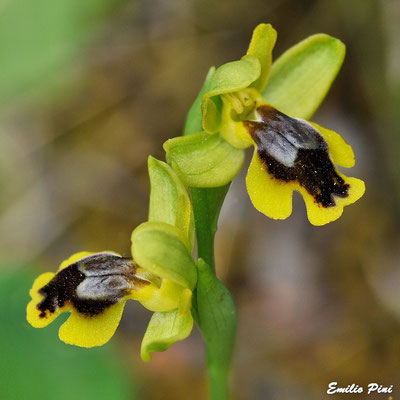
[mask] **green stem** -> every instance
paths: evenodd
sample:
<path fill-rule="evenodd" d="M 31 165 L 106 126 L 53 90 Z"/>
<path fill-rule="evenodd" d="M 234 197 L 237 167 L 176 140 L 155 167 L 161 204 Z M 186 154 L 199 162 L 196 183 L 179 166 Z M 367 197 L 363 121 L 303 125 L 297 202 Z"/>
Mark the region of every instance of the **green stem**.
<path fill-rule="evenodd" d="M 215 272 L 214 247 L 214 239 L 217 228 L 219 214 L 224 200 L 230 186 L 230 183 L 224 186 L 213 188 L 190 188 L 194 214 L 198 251 L 198 257 L 201 258 L 209 264 Z"/>
<path fill-rule="evenodd" d="M 236 327 L 236 309 L 232 297 L 229 292 L 215 276 L 214 245 L 214 239 L 217 228 L 218 217 L 224 200 L 229 188 L 230 183 L 224 186 L 215 188 L 190 188 L 195 224 L 198 252 L 198 258 L 204 261 L 199 260 L 199 281 L 193 297 L 193 314 L 202 333 L 205 341 L 211 400 L 227 400 L 229 396 L 229 388 L 228 383 L 230 367 L 235 339 Z M 208 90 L 215 68 L 211 67 L 209 71 L 203 86 L 188 114 L 185 125 L 183 135 L 188 135 L 203 131 L 201 106 L 203 94 Z M 207 267 L 203 266 L 205 260 Z"/>
<path fill-rule="evenodd" d="M 229 377 L 230 369 L 229 367 L 223 368 L 216 366 L 210 365 L 210 357 L 207 353 L 208 363 L 208 373 L 211 399 L 216 400 L 225 400 L 229 399 Z"/>
<path fill-rule="evenodd" d="M 218 218 L 223 202 L 231 184 L 228 184 L 222 187 L 212 188 L 190 188 L 194 214 L 198 251 L 198 258 L 202 258 L 211 268 L 215 272 L 214 247 L 214 240 L 217 229 Z M 205 339 L 210 395 L 212 400 L 225 400 L 229 399 L 229 374 L 230 370 L 231 354 L 226 357 L 222 357 L 215 350 L 215 346 L 208 340 L 207 333 L 202 329 L 201 314 L 199 324 Z M 215 331 L 214 334 L 219 334 Z"/>

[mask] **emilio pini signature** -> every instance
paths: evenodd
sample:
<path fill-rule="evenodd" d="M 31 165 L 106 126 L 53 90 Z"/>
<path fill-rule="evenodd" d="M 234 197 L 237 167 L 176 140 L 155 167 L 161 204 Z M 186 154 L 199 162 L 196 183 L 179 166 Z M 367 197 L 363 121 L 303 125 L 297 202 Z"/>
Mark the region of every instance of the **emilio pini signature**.
<path fill-rule="evenodd" d="M 394 385 L 385 386 L 381 384 L 374 382 L 369 383 L 367 386 L 363 386 L 353 383 L 349 385 L 345 386 L 341 386 L 336 382 L 330 382 L 328 386 L 327 393 L 328 395 L 339 394 L 357 394 L 366 393 L 367 395 L 376 394 L 393 394 Z"/>

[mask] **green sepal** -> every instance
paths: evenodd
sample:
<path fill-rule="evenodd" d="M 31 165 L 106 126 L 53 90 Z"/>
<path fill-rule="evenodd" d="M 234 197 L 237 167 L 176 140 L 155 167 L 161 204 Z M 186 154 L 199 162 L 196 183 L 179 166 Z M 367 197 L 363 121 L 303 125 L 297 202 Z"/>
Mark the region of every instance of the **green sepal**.
<path fill-rule="evenodd" d="M 202 88 L 197 96 L 188 113 L 186 119 L 183 134 L 183 136 L 199 132 L 203 130 L 202 121 L 201 106 L 203 95 L 209 90 L 212 77 L 216 71 L 215 67 L 211 67 L 208 72 L 204 82 Z"/>
<path fill-rule="evenodd" d="M 197 321 L 206 343 L 207 355 L 209 366 L 209 373 L 223 379 L 229 372 L 231 362 L 234 348 L 236 333 L 237 317 L 236 310 L 233 299 L 227 288 L 217 279 L 209 265 L 199 258 L 198 265 L 197 302 L 198 321 Z"/>
<path fill-rule="evenodd" d="M 186 246 L 180 237 L 181 233 L 175 226 L 169 224 L 157 222 L 145 222 L 140 225 L 133 231 L 131 239 L 132 243 L 132 256 L 136 263 L 146 270 L 162 278 L 169 279 L 193 291 L 197 278 L 197 271 L 192 257 Z"/>
<path fill-rule="evenodd" d="M 143 361 L 150 361 L 152 352 L 159 352 L 167 350 L 171 345 L 178 341 L 185 339 L 191 332 L 193 325 L 193 319 L 190 311 L 188 311 L 183 313 L 178 310 L 167 312 L 158 312 L 154 313 L 150 321 L 142 341 L 141 348 L 141 357 Z"/>
<path fill-rule="evenodd" d="M 269 77 L 272 60 L 272 53 L 277 37 L 277 33 L 271 24 L 259 24 L 254 30 L 250 44 L 247 53 L 248 55 L 252 55 L 258 58 L 261 66 L 261 73 L 258 79 L 249 86 L 261 91 L 262 91 L 267 83 Z"/>
<path fill-rule="evenodd" d="M 180 230 L 190 252 L 192 251 L 194 238 L 194 222 L 191 202 L 187 191 L 183 184 L 169 165 L 150 156 L 148 157 L 148 166 L 151 188 L 149 208 L 149 214 L 148 221 L 168 223 L 175 226 Z"/>
<path fill-rule="evenodd" d="M 250 55 L 245 55 L 241 60 L 230 62 L 219 67 L 213 74 L 209 83 L 209 90 L 203 95 L 202 108 L 202 112 L 203 128 L 210 133 L 216 133 L 219 127 L 221 118 L 220 114 L 221 108 L 221 100 L 214 97 L 226 93 L 234 92 L 248 87 L 253 82 L 259 78 L 261 71 L 261 67 L 260 62 L 257 57 Z"/>
<path fill-rule="evenodd" d="M 164 143 L 164 149 L 173 168 L 185 185 L 192 187 L 213 187 L 222 186 L 230 182 L 238 173 L 244 161 L 244 151 L 233 147 L 218 134 L 212 135 L 203 132 L 182 137 L 177 137 L 169 140 Z"/>
<path fill-rule="evenodd" d="M 345 54 L 345 46 L 341 41 L 325 34 L 318 34 L 309 37 L 286 51 L 272 66 L 269 81 L 263 93 L 265 100 L 282 112 L 292 117 L 308 119 L 312 116 L 326 95 L 343 62 Z"/>

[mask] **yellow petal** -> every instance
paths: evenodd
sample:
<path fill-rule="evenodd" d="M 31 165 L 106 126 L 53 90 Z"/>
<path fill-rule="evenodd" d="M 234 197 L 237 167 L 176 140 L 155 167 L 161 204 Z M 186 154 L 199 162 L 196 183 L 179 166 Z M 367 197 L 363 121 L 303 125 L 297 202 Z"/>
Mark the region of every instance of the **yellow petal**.
<path fill-rule="evenodd" d="M 315 201 L 314 197 L 303 187 L 296 181 L 285 182 L 277 180 L 267 172 L 266 168 L 255 150 L 249 169 L 246 180 L 248 193 L 256 209 L 272 219 L 284 219 L 291 215 L 292 207 L 292 193 L 295 190 L 301 193 L 306 205 L 308 218 L 311 224 L 318 226 L 326 224 L 337 219 L 342 215 L 344 207 L 353 203 L 362 197 L 365 191 L 365 185 L 363 181 L 359 179 L 351 177 L 346 177 L 337 171 L 338 175 L 349 185 L 348 197 L 343 197 L 334 196 L 335 202 L 335 206 L 324 207 L 319 203 Z"/>
<path fill-rule="evenodd" d="M 269 217 L 275 219 L 285 219 L 290 216 L 292 209 L 292 195 L 295 185 L 291 182 L 287 183 L 274 178 L 267 172 L 266 168 L 261 161 L 256 150 L 255 149 L 253 156 L 246 178 L 247 188 L 251 201 L 257 210 Z"/>
<path fill-rule="evenodd" d="M 32 299 L 27 306 L 27 320 L 33 327 L 37 328 L 41 328 L 46 326 L 53 322 L 56 317 L 63 311 L 61 309 L 57 309 L 54 313 L 50 313 L 47 309 L 45 317 L 40 317 L 41 312 L 36 306 L 43 300 L 44 296 L 39 293 L 40 289 L 51 281 L 56 274 L 50 272 L 41 274 L 34 282 L 32 288 L 30 291 L 30 295 Z"/>
<path fill-rule="evenodd" d="M 335 206 L 328 207 L 324 207 L 315 201 L 313 197 L 305 189 L 299 185 L 297 189 L 302 195 L 306 205 L 308 218 L 311 224 L 318 226 L 324 225 L 337 219 L 342 215 L 344 207 L 353 203 L 362 197 L 365 191 L 365 185 L 363 181 L 359 179 L 351 177 L 347 177 L 338 172 L 338 173 L 350 187 L 349 186 L 348 196 L 343 198 L 334 196 L 335 202 Z"/>
<path fill-rule="evenodd" d="M 41 274 L 34 282 L 32 288 L 30 291 L 30 295 L 32 299 L 27 306 L 27 320 L 34 328 L 42 328 L 48 325 L 55 320 L 58 316 L 64 312 L 69 312 L 78 313 L 69 302 L 65 302 L 64 306 L 56 308 L 54 312 L 50 312 L 49 310 L 45 310 L 45 316 L 40 316 L 43 312 L 36 307 L 44 300 L 44 296 L 38 291 L 45 286 L 57 275 L 51 272 Z M 61 271 L 75 262 L 85 257 L 99 253 L 89 252 L 78 252 L 62 262 L 58 271 Z M 118 254 L 116 253 L 107 251 L 106 253 Z"/>
<path fill-rule="evenodd" d="M 341 135 L 336 132 L 332 130 L 327 129 L 315 123 L 310 122 L 311 125 L 316 128 L 321 135 L 327 143 L 328 147 L 329 154 L 333 162 L 338 165 L 347 168 L 352 168 L 355 164 L 355 159 L 353 150 L 351 146 L 343 139 Z"/>
<path fill-rule="evenodd" d="M 101 314 L 90 316 L 78 313 L 77 311 L 73 310 L 69 318 L 59 329 L 59 336 L 61 340 L 68 344 L 89 348 L 105 344 L 114 334 L 120 322 L 126 299 L 123 299 L 115 304 L 106 308 Z"/>

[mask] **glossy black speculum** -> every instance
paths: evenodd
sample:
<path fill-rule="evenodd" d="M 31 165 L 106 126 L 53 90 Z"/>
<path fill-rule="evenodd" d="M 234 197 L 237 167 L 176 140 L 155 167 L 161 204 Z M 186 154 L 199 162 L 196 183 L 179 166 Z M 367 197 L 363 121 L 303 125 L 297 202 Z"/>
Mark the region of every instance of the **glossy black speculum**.
<path fill-rule="evenodd" d="M 326 142 L 316 129 L 305 121 L 292 118 L 267 105 L 262 105 L 256 110 L 261 120 L 243 122 L 256 144 L 258 155 L 268 171 L 275 179 L 286 182 L 296 181 L 312 195 L 316 203 L 324 207 L 330 207 L 335 206 L 335 197 L 348 197 L 349 186 L 338 174 L 329 156 Z"/>
<path fill-rule="evenodd" d="M 147 284 L 147 282 L 142 280 L 135 276 L 137 266 L 131 258 L 126 258 L 108 253 L 99 253 L 81 259 L 58 272 L 50 282 L 39 290 L 39 293 L 45 297 L 36 307 L 41 312 L 39 316 L 44 319 L 47 310 L 51 313 L 55 312 L 57 308 L 63 307 L 65 303 L 70 303 L 79 312 L 88 316 L 93 316 L 101 313 L 108 307 L 116 303 L 133 288 Z"/>

